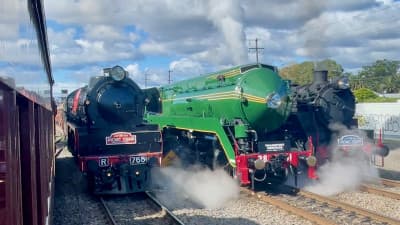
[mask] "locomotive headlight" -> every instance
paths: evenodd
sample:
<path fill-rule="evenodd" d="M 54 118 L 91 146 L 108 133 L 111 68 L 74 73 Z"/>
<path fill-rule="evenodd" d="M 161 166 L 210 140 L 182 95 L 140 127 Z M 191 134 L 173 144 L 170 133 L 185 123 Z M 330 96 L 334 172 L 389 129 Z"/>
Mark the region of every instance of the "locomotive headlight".
<path fill-rule="evenodd" d="M 306 162 L 308 166 L 313 167 L 316 165 L 317 161 L 316 157 L 314 156 L 310 156 L 306 158 Z"/>
<path fill-rule="evenodd" d="M 264 161 L 260 159 L 258 159 L 254 161 L 254 166 L 257 170 L 261 170 L 265 168 L 265 164 L 266 165 Z"/>
<path fill-rule="evenodd" d="M 276 93 L 273 93 L 269 95 L 266 100 L 267 100 L 267 103 L 268 107 L 273 108 L 278 108 L 282 103 L 282 98 L 280 94 Z"/>
<path fill-rule="evenodd" d="M 261 170 L 262 170 L 266 167 L 266 163 L 261 159 L 259 159 L 249 158 L 247 164 L 248 162 L 248 167 L 252 169 Z"/>
<path fill-rule="evenodd" d="M 337 87 L 341 89 L 349 89 L 350 87 L 350 85 L 348 77 L 340 77 L 342 78 L 338 79 L 337 83 Z"/>
<path fill-rule="evenodd" d="M 126 72 L 122 67 L 117 65 L 118 66 L 115 66 L 111 69 L 110 74 L 111 78 L 116 81 L 120 81 L 124 79 L 126 76 Z"/>

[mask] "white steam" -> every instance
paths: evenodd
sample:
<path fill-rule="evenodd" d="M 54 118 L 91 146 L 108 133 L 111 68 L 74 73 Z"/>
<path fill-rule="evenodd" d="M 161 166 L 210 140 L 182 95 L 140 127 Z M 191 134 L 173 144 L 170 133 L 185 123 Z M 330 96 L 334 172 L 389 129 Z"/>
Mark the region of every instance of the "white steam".
<path fill-rule="evenodd" d="M 329 196 L 337 194 L 341 192 L 355 190 L 364 182 L 376 180 L 379 176 L 378 171 L 370 162 L 368 156 L 359 149 L 352 149 L 348 154 L 344 154 L 337 145 L 337 137 L 332 137 L 333 142 L 329 148 L 332 152 L 332 156 L 329 162 L 318 168 L 318 172 L 319 180 L 311 185 L 305 187 L 306 190 L 322 195 Z M 368 138 L 362 131 L 357 129 L 349 130 L 343 126 L 335 124 L 329 127 L 332 130 L 338 132 L 339 136 L 347 134 L 358 135 L 362 137 L 364 142 L 373 142 L 373 140 L 368 140 Z"/>
<path fill-rule="evenodd" d="M 304 187 L 307 190 L 319 194 L 323 195 L 328 196 L 334 195 L 345 191 L 356 190 L 360 184 L 368 180 L 378 177 L 378 173 L 376 169 L 372 166 L 366 162 L 362 160 L 358 161 L 350 158 L 343 158 L 341 161 L 329 162 L 321 167 L 318 171 L 319 178 L 318 182 L 312 185 Z"/>
<path fill-rule="evenodd" d="M 200 205 L 205 208 L 218 208 L 223 206 L 229 201 L 239 197 L 239 185 L 222 169 L 217 169 L 212 171 L 207 168 L 201 168 L 193 167 L 189 169 L 185 169 L 173 167 L 168 167 L 166 168 L 162 168 L 160 172 L 162 177 L 162 182 L 161 186 L 166 188 L 171 191 L 178 193 L 180 197 L 184 196 L 188 198 L 193 202 Z M 165 195 L 171 195 L 170 193 L 166 192 Z M 178 205 L 183 203 L 174 203 Z M 177 198 L 172 200 L 177 201 Z"/>
<path fill-rule="evenodd" d="M 240 5 L 239 1 L 235 0 L 220 0 L 218 1 L 209 1 L 208 7 L 209 9 L 208 19 L 221 31 L 224 37 L 225 43 L 226 41 L 226 46 L 223 46 L 227 53 L 228 51 L 231 57 L 234 64 L 241 64 L 247 61 L 247 49 L 245 45 L 245 35 L 243 29 L 242 20 L 243 14 L 243 10 Z"/>

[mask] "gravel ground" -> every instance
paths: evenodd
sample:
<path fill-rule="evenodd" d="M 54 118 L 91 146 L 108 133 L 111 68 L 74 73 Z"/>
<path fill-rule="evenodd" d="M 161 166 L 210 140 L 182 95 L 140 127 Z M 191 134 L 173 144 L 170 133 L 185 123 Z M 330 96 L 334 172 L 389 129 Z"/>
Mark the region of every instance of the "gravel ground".
<path fill-rule="evenodd" d="M 169 194 L 163 193 L 165 194 L 156 196 L 165 204 L 186 224 L 201 225 L 217 224 L 218 225 L 258 225 L 263 224 L 286 225 L 311 225 L 312 223 L 297 216 L 293 215 L 260 201 L 254 199 L 242 194 L 236 199 L 229 201 L 223 206 L 218 208 L 208 209 L 201 208 L 196 205 L 191 205 L 187 199 L 182 199 L 182 195 L 178 196 L 178 194 L 168 193 Z"/>
<path fill-rule="evenodd" d="M 115 196 L 110 196 L 105 199 L 107 205 L 111 212 L 113 216 L 115 221 L 120 225 L 127 225 L 131 224 L 140 225 L 161 225 L 159 224 L 168 225 L 172 225 L 176 224 L 175 222 L 165 216 L 166 213 L 162 210 L 144 194 L 137 193 L 133 195 Z"/>
<path fill-rule="evenodd" d="M 280 210 L 265 203 L 260 202 L 242 196 L 240 199 L 230 202 L 226 207 L 215 209 L 202 210 L 196 209 L 183 209 L 174 211 L 184 222 L 188 221 L 188 224 L 232 224 L 230 225 L 239 224 L 276 224 L 285 225 L 292 224 L 290 225 L 301 224 L 312 224 L 312 223 L 296 216 L 288 214 L 286 211 Z M 196 223 L 191 223 L 194 219 L 196 219 Z"/>
<path fill-rule="evenodd" d="M 90 195 L 86 191 L 86 181 L 78 169 L 73 158 L 69 151 L 65 148 L 56 160 L 55 196 L 54 202 L 53 221 L 53 225 L 77 225 L 86 224 L 90 225 L 99 224 L 106 224 L 107 220 L 104 216 L 102 208 L 97 199 Z"/>
<path fill-rule="evenodd" d="M 400 220 L 400 201 L 367 193 L 361 192 L 346 192 L 334 197 L 343 202 L 366 209 L 370 210 L 374 212 Z"/>
<path fill-rule="evenodd" d="M 400 201 L 368 193 L 356 191 L 348 191 L 335 196 L 335 198 L 344 202 L 366 209 L 376 212 L 380 214 L 394 218 L 400 220 Z M 389 154 L 385 159 L 384 167 L 377 167 L 379 172 L 380 176 L 384 178 L 391 179 L 400 180 L 400 142 L 391 141 L 384 143 L 389 146 L 391 150 Z M 400 188 L 396 187 L 385 187 L 384 190 L 400 193 Z M 378 188 L 383 188 L 378 185 L 375 186 Z"/>
<path fill-rule="evenodd" d="M 187 199 L 182 199 L 183 195 L 180 193 L 175 195 L 169 194 L 164 194 L 164 200 L 174 207 L 173 211 L 184 223 L 199 225 L 205 224 L 256 225 L 264 224 L 289 225 L 311 224 L 310 222 L 281 210 L 262 202 L 255 200 L 243 195 L 226 203 L 224 206 L 213 209 L 207 209 L 201 208 L 197 205 L 192 203 Z M 56 169 L 57 173 L 56 180 L 54 214 L 53 225 L 94 224 L 105 224 L 105 219 L 97 200 L 86 192 L 85 179 L 78 170 L 70 153 L 65 149 L 56 161 Z M 149 218 L 140 218 L 152 224 Z M 127 221 L 123 224 L 133 224 L 133 221 Z M 125 214 L 129 214 L 129 210 L 125 210 Z"/>
<path fill-rule="evenodd" d="M 228 201 L 224 206 L 211 209 L 205 209 L 194 205 L 186 199 L 182 199 L 182 192 L 177 195 L 170 194 L 158 196 L 164 202 L 168 205 L 173 208 L 173 212 L 185 223 L 198 225 L 205 224 L 247 224 L 251 225 L 268 224 L 289 224 L 293 225 L 300 224 L 311 224 L 310 222 L 269 205 L 242 195 L 235 199 Z M 79 171 L 70 153 L 65 149 L 56 161 L 56 181 L 54 209 L 54 225 L 91 224 L 105 224 L 101 209 L 96 199 L 86 192 L 86 181 Z M 342 201 L 395 218 L 400 220 L 400 201 L 365 193 L 353 191 L 340 194 L 335 197 Z M 396 143 L 391 146 L 392 150 L 387 158 L 385 158 L 385 164 L 383 168 L 378 168 L 381 176 L 390 179 L 396 179 L 400 180 L 400 150 Z M 392 191 L 398 191 L 397 188 Z M 398 145 L 400 148 L 400 141 Z"/>

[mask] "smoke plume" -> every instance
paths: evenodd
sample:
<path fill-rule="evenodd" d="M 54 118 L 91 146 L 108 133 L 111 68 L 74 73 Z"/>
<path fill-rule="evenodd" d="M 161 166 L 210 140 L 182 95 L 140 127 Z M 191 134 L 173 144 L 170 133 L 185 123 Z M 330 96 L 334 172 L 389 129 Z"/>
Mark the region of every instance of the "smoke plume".
<path fill-rule="evenodd" d="M 332 156 L 329 162 L 320 167 L 318 170 L 319 181 L 305 187 L 306 190 L 319 194 L 328 196 L 337 194 L 345 191 L 356 190 L 363 182 L 376 180 L 379 177 L 377 169 L 371 164 L 367 155 L 358 148 L 352 149 L 348 152 L 344 153 L 337 144 L 337 137 L 332 137 L 332 142 L 329 147 L 332 152 Z M 364 143 L 369 142 L 373 143 L 361 130 L 355 129 L 348 129 L 340 125 L 335 124 L 330 126 L 330 130 L 337 132 L 339 137 L 346 134 L 357 135 L 363 138 Z"/>
<path fill-rule="evenodd" d="M 234 1 L 226 0 L 221 0 L 217 1 L 210 1 L 208 5 L 209 5 L 209 14 L 208 18 L 214 25 L 223 35 L 226 45 L 224 49 L 228 52 L 231 57 L 234 64 L 242 64 L 243 62 L 247 62 L 247 50 L 245 44 L 245 36 L 243 28 L 242 20 L 243 14 L 243 10 L 240 5 L 239 1 L 235 0 Z"/>
<path fill-rule="evenodd" d="M 184 196 L 194 202 L 205 208 L 216 208 L 221 207 L 230 200 L 236 199 L 239 195 L 239 187 L 229 175 L 222 169 L 211 170 L 207 168 L 194 167 L 188 168 L 182 168 L 172 167 L 162 168 L 156 182 L 161 186 L 173 192 L 177 192 L 180 197 Z M 171 195 L 168 190 L 165 194 Z M 177 202 L 176 205 L 180 205 L 182 203 Z"/>

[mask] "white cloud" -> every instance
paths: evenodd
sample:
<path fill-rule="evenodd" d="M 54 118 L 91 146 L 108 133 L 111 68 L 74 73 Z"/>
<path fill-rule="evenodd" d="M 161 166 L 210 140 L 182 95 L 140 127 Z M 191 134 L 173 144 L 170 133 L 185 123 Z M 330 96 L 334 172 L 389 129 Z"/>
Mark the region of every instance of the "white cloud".
<path fill-rule="evenodd" d="M 185 78 L 193 77 L 204 73 L 205 69 L 203 68 L 202 64 L 197 61 L 187 58 L 184 58 L 171 62 L 169 67 L 173 72 L 175 76 L 180 78 L 178 79 L 181 80 Z"/>
<path fill-rule="evenodd" d="M 162 55 L 167 53 L 168 52 L 166 48 L 166 46 L 161 43 L 158 43 L 154 41 L 149 41 L 151 42 L 146 42 L 140 46 L 140 49 L 143 53 L 148 54 L 162 54 Z"/>
<path fill-rule="evenodd" d="M 129 77 L 134 80 L 137 80 L 138 78 L 142 78 L 143 75 L 139 68 L 139 66 L 136 62 L 135 64 L 130 64 L 125 68 L 128 72 L 129 73 Z"/>
<path fill-rule="evenodd" d="M 174 70 L 172 77 L 176 80 L 244 63 L 255 61 L 255 55 L 248 54 L 249 41 L 259 38 L 259 47 L 264 48 L 260 56 L 261 62 L 272 64 L 279 66 L 301 60 L 318 60 L 329 57 L 341 64 L 349 71 L 383 58 L 400 60 L 398 31 L 400 30 L 400 2 L 391 0 L 356 0 L 340 1 L 294 0 L 276 1 L 254 0 L 213 1 L 185 0 L 178 1 L 168 0 L 116 0 L 111 3 L 106 0 L 59 0 L 57 1 L 44 1 L 48 27 L 47 31 L 54 74 L 56 82 L 84 84 L 90 75 L 101 73 L 103 67 L 119 64 L 128 69 L 135 80 L 144 87 L 144 74 L 147 74 L 148 86 L 166 84 L 168 73 L 165 68 L 169 66 Z M 27 6 L 25 0 L 6 0 L 1 3 L 0 14 L 0 63 L 6 65 L 35 66 L 39 65 L 36 38 L 28 15 L 24 12 Z M 149 69 L 144 71 L 140 69 L 143 62 Z M 2 67 L 2 73 L 13 74 Z"/>
<path fill-rule="evenodd" d="M 92 40 L 100 40 L 109 42 L 122 41 L 127 41 L 129 37 L 129 35 L 127 36 L 124 34 L 122 30 L 112 26 L 106 25 L 86 25 L 84 26 L 85 38 Z"/>
<path fill-rule="evenodd" d="M 144 58 L 148 64 L 153 57 L 171 57 L 171 61 L 160 64 L 157 60 L 150 68 L 149 79 L 154 83 L 166 83 L 165 63 L 177 68 L 173 76 L 180 76 L 184 73 L 193 74 L 255 61 L 255 56 L 248 54 L 248 40 L 259 38 L 260 47 L 265 48 L 260 56 L 262 62 L 280 65 L 304 59 L 314 60 L 329 57 L 339 62 L 347 69 L 357 68 L 381 58 L 400 59 L 398 39 L 400 2 L 388 0 L 355 0 L 343 1 L 329 0 L 325 1 L 293 0 L 280 1 L 248 0 L 197 1 L 187 0 L 178 1 L 168 0 L 116 0 L 111 3 L 105 0 L 82 0 L 78 1 L 61 0 L 57 1 L 44 1 L 47 19 L 54 21 L 58 24 L 48 29 L 53 65 L 56 70 L 60 68 L 81 68 L 121 62 L 129 66 L 137 65 L 137 78 L 143 86 L 144 74 L 139 68 Z M 18 19 L 15 15 L 1 16 L 9 22 L 0 22 L 0 27 L 6 29 Z M 14 29 L 0 35 L 0 39 L 11 38 L 18 34 L 18 30 Z"/>

